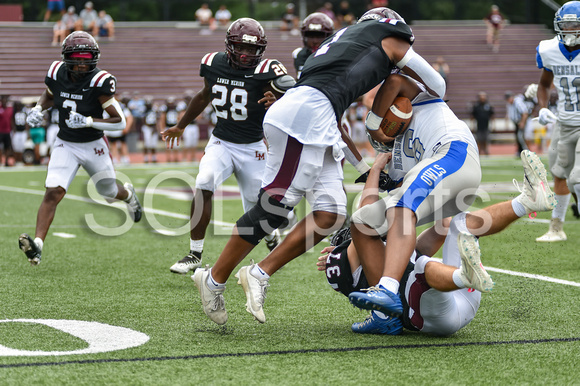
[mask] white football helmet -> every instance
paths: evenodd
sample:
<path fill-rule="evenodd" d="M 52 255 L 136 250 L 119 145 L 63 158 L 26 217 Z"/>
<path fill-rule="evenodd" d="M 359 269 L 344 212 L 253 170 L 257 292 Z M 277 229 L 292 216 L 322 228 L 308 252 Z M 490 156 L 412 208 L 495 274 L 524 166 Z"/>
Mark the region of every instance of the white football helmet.
<path fill-rule="evenodd" d="M 562 6 L 556 13 L 554 19 L 554 28 L 560 41 L 565 45 L 569 47 L 573 47 L 580 44 L 580 1 L 569 1 Z"/>

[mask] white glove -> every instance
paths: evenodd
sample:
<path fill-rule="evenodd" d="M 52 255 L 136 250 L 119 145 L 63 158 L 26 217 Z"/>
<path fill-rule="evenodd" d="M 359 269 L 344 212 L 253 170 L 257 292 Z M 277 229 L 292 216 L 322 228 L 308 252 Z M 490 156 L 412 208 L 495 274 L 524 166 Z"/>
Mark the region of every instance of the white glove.
<path fill-rule="evenodd" d="M 41 126 L 43 122 L 44 118 L 44 114 L 42 111 L 42 107 L 38 105 L 31 109 L 27 116 L 26 123 L 32 128 Z"/>
<path fill-rule="evenodd" d="M 550 110 L 546 108 L 543 108 L 539 110 L 538 119 L 539 123 L 544 126 L 549 123 L 553 123 L 557 121 L 557 118 L 555 114 Z"/>
<path fill-rule="evenodd" d="M 538 84 L 533 84 L 532 82 L 527 88 L 524 94 L 524 96 L 528 99 L 533 99 L 537 97 Z"/>
<path fill-rule="evenodd" d="M 87 127 L 91 127 L 93 122 L 92 118 L 90 117 L 86 117 L 74 111 L 70 111 L 69 119 L 65 120 L 65 122 L 69 128 L 74 129 Z"/>

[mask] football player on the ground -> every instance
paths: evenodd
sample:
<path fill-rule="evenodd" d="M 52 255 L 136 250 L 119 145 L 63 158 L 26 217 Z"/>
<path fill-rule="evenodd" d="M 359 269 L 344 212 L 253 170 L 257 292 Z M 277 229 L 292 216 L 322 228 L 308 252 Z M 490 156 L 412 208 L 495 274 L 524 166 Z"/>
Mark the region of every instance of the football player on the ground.
<path fill-rule="evenodd" d="M 553 194 L 547 184 L 547 174 L 544 166 L 535 153 L 525 150 L 521 155 L 524 168 L 524 184 L 522 193 L 516 199 L 492 205 L 472 213 L 462 212 L 451 218 L 444 218 L 439 227 L 434 226 L 421 233 L 417 239 L 416 249 L 412 254 L 402 278 L 398 295 L 402 303 L 403 311 L 401 317 L 390 317 L 381 312 L 373 310 L 366 320 L 352 325 L 352 330 L 357 333 L 398 335 L 405 329 L 439 335 L 451 335 L 468 324 L 475 316 L 480 304 L 481 293 L 491 291 L 493 282 L 481 264 L 478 237 L 487 236 L 500 232 L 527 212 L 516 210 L 519 204 L 515 201 L 530 203 L 529 210 L 538 211 L 550 210 L 554 204 Z M 347 235 L 345 241 L 338 240 L 321 252 L 328 254 L 319 258 L 318 269 L 325 272 L 329 284 L 336 290 L 349 297 L 369 287 L 369 291 L 373 291 L 373 284 L 382 271 L 382 262 L 364 269 L 354 244 Z M 384 153 L 377 156 L 364 189 L 360 206 L 364 207 L 378 200 L 378 174 L 391 159 L 392 153 Z M 443 246 L 443 262 L 430 258 Z"/>
<path fill-rule="evenodd" d="M 267 149 L 263 139 L 262 123 L 266 110 L 276 99 L 273 90 L 282 94 L 295 83 L 280 61 L 262 58 L 268 41 L 260 23 L 250 18 L 241 18 L 232 23 L 226 34 L 226 52 L 215 52 L 206 54 L 201 61 L 200 75 L 204 78 L 204 86 L 191 100 L 185 112 L 176 125 L 162 132 L 162 137 L 169 149 L 178 144 L 186 126 L 201 114 L 208 104 L 212 104 L 217 116 L 217 123 L 209 140 L 199 166 L 199 172 L 196 179 L 196 190 L 191 206 L 190 252 L 170 268 L 171 272 L 184 274 L 201 266 L 202 254 L 206 230 L 211 218 L 213 193 L 233 173 L 238 181 L 245 213 L 256 204 L 266 162 L 265 158 Z M 264 238 L 269 249 L 273 249 L 279 242 L 279 233 L 273 232 Z"/>
<path fill-rule="evenodd" d="M 580 199 L 580 158 L 577 153 L 580 137 L 580 95 L 576 90 L 577 78 L 577 69 L 580 64 L 580 57 L 578 53 L 580 46 L 580 1 L 568 1 L 556 13 L 554 19 L 554 28 L 558 35 L 553 38 L 541 41 L 537 48 L 536 62 L 541 71 L 537 92 L 538 106 L 540 107 L 538 119 L 541 125 L 554 124 L 548 155 L 550 170 L 554 179 L 554 190 L 558 204 L 553 211 L 548 232 L 535 240 L 539 242 L 551 242 L 564 241 L 568 238 L 563 230 L 563 225 L 570 198 L 570 190 Z M 552 113 L 547 107 L 550 93 L 552 86 L 558 91 L 557 114 Z"/>
<path fill-rule="evenodd" d="M 366 12 L 356 24 L 337 31 L 306 61 L 301 76 L 296 85 L 268 109 L 264 119 L 264 133 L 270 145 L 258 204 L 239 219 L 228 242 L 211 270 L 198 270 L 194 275 L 202 300 L 204 311 L 209 318 L 218 324 L 226 324 L 227 318 L 223 295 L 225 284 L 231 273 L 269 231 L 276 229 L 286 222 L 287 215 L 305 196 L 313 210 L 294 227 L 284 240 L 259 263 L 241 267 L 237 275 L 247 297 L 246 309 L 260 322 L 265 322 L 263 306 L 270 276 L 290 261 L 302 254 L 340 227 L 345 221 L 347 198 L 342 186 L 342 153 L 338 147 L 341 136 L 338 126 L 340 118 L 351 103 L 387 78 L 395 68 L 401 69 L 423 83 L 433 95 L 441 97 L 445 92 L 445 82 L 429 63 L 411 48 L 414 38 L 412 31 L 399 14 L 389 8 L 379 7 Z"/>
<path fill-rule="evenodd" d="M 121 107 L 114 97 L 116 89 L 116 80 L 113 75 L 96 67 L 100 56 L 99 46 L 91 35 L 83 31 L 77 31 L 67 36 L 62 46 L 62 61 L 54 61 L 48 71 L 45 81 L 46 87 L 37 104 L 28 115 L 27 122 L 31 127 L 39 126 L 44 116 L 43 111 L 51 107 L 59 109 L 59 130 L 48 165 L 47 175 L 45 183 L 46 191 L 37 215 L 36 231 L 34 239 L 24 232 L 19 238 L 19 247 L 26 255 L 31 264 L 35 265 L 40 262 L 43 245 L 58 204 L 64 197 L 68 188 L 81 165 L 91 177 L 99 194 L 109 200 L 115 199 L 125 201 L 135 223 L 141 219 L 142 209 L 132 185 L 127 182 L 123 186 L 118 183 L 106 140 L 103 138 L 105 130 L 124 130 L 126 122 Z M 104 110 L 110 118 L 102 119 Z"/>

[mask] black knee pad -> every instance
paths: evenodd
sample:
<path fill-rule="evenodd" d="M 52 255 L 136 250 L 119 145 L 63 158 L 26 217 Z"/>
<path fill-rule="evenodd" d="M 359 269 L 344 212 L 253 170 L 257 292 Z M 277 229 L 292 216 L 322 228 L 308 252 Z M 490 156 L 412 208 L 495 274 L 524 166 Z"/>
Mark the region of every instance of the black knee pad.
<path fill-rule="evenodd" d="M 244 240 L 254 245 L 258 244 L 262 238 L 271 233 L 287 221 L 287 217 L 289 213 L 293 208 L 283 204 L 269 196 L 264 190 L 261 190 L 259 196 L 257 204 L 244 214 L 236 223 L 238 234 Z"/>

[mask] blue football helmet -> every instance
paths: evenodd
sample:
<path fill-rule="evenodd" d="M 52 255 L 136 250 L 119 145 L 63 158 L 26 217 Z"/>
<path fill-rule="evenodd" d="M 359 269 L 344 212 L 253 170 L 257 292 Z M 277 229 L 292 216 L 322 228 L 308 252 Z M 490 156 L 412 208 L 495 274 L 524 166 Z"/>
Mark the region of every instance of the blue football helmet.
<path fill-rule="evenodd" d="M 560 41 L 565 45 L 571 47 L 578 45 L 580 45 L 580 1 L 569 1 L 562 6 L 556 13 L 554 19 L 554 28 Z"/>

